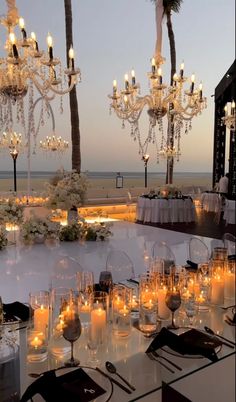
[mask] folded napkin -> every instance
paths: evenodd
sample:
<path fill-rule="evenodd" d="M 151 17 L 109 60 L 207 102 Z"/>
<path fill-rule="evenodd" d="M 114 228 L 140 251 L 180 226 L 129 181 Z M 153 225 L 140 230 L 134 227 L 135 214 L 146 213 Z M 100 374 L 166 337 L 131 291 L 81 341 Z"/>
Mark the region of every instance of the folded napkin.
<path fill-rule="evenodd" d="M 30 310 L 30 306 L 28 306 L 24 304 L 17 301 L 15 301 L 15 302 L 7 304 L 3 304 L 4 323 L 5 322 L 10 322 L 19 320 L 22 321 L 28 321 L 30 317 L 31 312 Z"/>
<path fill-rule="evenodd" d="M 98 385 L 82 368 L 79 368 L 63 375 L 57 377 L 54 369 L 45 373 L 28 387 L 21 399 L 20 402 L 26 402 L 32 399 L 36 394 L 40 394 L 46 402 L 53 402 L 57 401 L 62 402 L 90 402 L 106 392 L 103 388 Z"/>
<path fill-rule="evenodd" d="M 207 358 L 212 361 L 217 361 L 218 359 L 215 349 L 223 344 L 222 342 L 216 338 L 195 329 L 187 331 L 180 335 L 175 334 L 164 327 L 151 343 L 146 351 L 148 353 L 154 350 L 167 346 L 171 349 L 183 355 L 200 355 Z"/>
<path fill-rule="evenodd" d="M 189 265 L 185 266 L 185 270 L 186 269 L 190 271 L 195 271 L 193 272 L 197 271 L 198 267 L 198 264 L 195 263 L 189 260 L 188 260 L 185 262 Z"/>

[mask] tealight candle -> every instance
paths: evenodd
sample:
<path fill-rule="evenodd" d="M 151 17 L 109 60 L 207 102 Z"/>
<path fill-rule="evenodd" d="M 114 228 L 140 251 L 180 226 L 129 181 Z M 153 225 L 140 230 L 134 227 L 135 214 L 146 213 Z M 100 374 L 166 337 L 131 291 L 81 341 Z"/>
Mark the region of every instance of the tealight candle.
<path fill-rule="evenodd" d="M 88 302 L 89 301 L 85 301 L 84 305 L 81 306 L 80 310 L 82 313 L 86 313 L 90 312 L 91 306 Z"/>
<path fill-rule="evenodd" d="M 36 349 L 43 344 L 43 341 L 37 336 L 36 335 L 30 343 L 31 346 L 35 346 L 33 347 Z"/>

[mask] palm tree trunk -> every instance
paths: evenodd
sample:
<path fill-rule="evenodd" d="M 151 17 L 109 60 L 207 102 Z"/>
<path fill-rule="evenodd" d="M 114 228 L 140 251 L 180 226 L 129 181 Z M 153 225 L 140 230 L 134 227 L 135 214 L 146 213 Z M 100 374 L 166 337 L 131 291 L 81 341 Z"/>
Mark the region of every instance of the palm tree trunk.
<path fill-rule="evenodd" d="M 171 18 L 171 12 L 167 12 L 166 14 L 167 18 L 167 26 L 170 48 L 171 70 L 170 83 L 172 86 L 173 80 L 173 75 L 175 74 L 176 70 L 176 54 L 175 41 Z M 172 184 L 173 182 L 174 159 L 173 157 L 168 157 L 167 160 L 166 182 L 166 184 Z M 174 145 L 174 126 L 173 119 L 172 116 L 168 122 L 168 126 L 167 145 L 171 148 L 169 149 L 173 149 Z M 174 107 L 170 104 L 170 109 Z"/>
<path fill-rule="evenodd" d="M 76 85 L 69 94 L 70 106 L 71 128 L 72 153 L 72 169 L 80 173 L 81 169 L 81 159 L 80 140 L 80 136 L 79 117 L 77 97 L 76 90 Z M 69 57 L 68 55 L 70 47 L 73 43 L 72 13 L 71 0 L 64 0 L 65 14 L 66 41 L 67 63 L 68 68 L 69 66 Z"/>

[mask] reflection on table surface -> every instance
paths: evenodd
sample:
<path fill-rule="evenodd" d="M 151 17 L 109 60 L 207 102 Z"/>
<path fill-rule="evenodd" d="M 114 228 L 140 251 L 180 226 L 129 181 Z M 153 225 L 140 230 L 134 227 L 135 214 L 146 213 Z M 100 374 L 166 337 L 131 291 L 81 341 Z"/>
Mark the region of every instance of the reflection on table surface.
<path fill-rule="evenodd" d="M 115 401 L 119 400 L 126 401 L 130 401 L 151 391 L 161 389 L 163 381 L 168 384 L 175 381 L 213 364 L 210 360 L 199 356 L 183 356 L 166 348 L 157 351 L 182 368 L 182 371 L 177 370 L 171 364 L 165 363 L 174 370 L 174 374 L 170 372 L 156 361 L 150 360 L 145 351 L 154 338 L 147 338 L 137 328 L 132 328 L 131 335 L 124 339 L 113 336 L 112 332 L 112 328 L 108 328 L 107 337 L 106 341 L 101 347 L 98 354 L 101 363 L 100 367 L 106 372 L 105 363 L 108 360 L 115 363 L 118 372 L 137 388 L 130 396 L 115 385 L 113 395 L 110 401 Z M 224 321 L 224 317 L 225 311 L 218 307 L 212 307 L 209 312 L 201 312 L 195 317 L 194 327 L 204 330 L 204 325 L 212 328 L 215 332 L 234 342 L 235 342 L 235 327 L 227 325 Z M 80 361 L 82 366 L 87 365 L 89 353 L 87 343 L 87 338 L 86 329 L 83 329 L 83 333 L 79 340 L 75 343 L 75 355 Z M 59 359 L 55 359 L 50 355 L 48 360 L 42 363 L 32 363 L 27 365 L 27 371 L 40 373 L 46 370 L 62 366 L 65 358 Z M 181 327 L 178 333 L 187 330 L 188 320 L 181 308 L 176 318 L 177 322 Z M 218 359 L 221 360 L 230 355 L 235 354 L 235 350 L 223 345 L 217 354 Z M 25 386 L 33 380 L 25 375 Z M 168 321 L 163 321 L 159 326 L 159 328 L 166 325 Z M 122 382 L 116 375 L 114 378 Z"/>

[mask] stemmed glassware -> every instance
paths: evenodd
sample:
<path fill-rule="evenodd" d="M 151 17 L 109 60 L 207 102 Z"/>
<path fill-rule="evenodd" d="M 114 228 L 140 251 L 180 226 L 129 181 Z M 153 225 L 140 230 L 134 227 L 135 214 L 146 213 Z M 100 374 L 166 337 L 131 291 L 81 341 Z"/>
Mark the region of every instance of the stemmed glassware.
<path fill-rule="evenodd" d="M 174 272 L 173 271 L 168 279 L 168 285 L 165 300 L 167 306 L 170 310 L 172 314 L 172 322 L 166 327 L 169 329 L 178 329 L 178 327 L 175 323 L 174 318 L 174 314 L 176 310 L 180 307 L 181 303 L 180 286 L 180 282 L 179 275 L 178 275 Z"/>
<path fill-rule="evenodd" d="M 80 336 L 82 331 L 81 322 L 80 322 L 78 306 L 78 301 L 73 298 L 70 304 L 68 305 L 66 310 L 63 315 L 64 317 L 63 322 L 64 320 L 63 327 L 63 336 L 66 340 L 70 342 L 71 346 L 71 356 L 69 360 L 65 361 L 65 366 L 68 367 L 75 367 L 79 365 L 80 361 L 74 357 L 74 342 L 79 339 Z"/>

